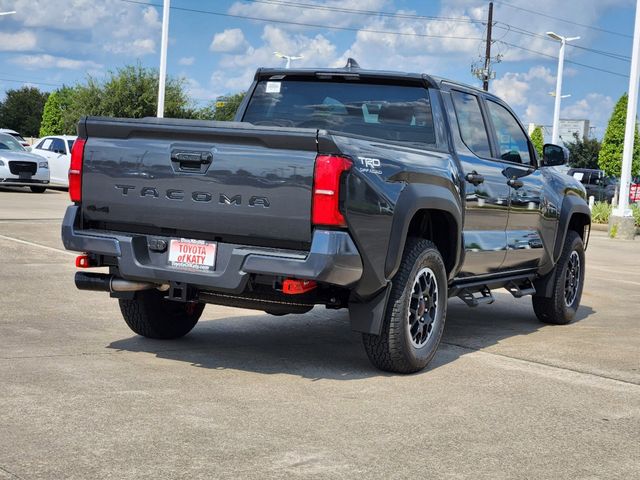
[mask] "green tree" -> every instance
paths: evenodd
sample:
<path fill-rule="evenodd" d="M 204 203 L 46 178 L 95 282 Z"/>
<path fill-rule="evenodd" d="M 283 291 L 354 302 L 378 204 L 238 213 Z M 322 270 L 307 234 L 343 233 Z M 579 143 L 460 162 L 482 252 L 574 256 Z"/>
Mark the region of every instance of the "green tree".
<path fill-rule="evenodd" d="M 28 137 L 34 137 L 38 135 L 42 118 L 44 106 L 49 93 L 43 92 L 36 88 L 24 86 L 18 89 L 13 89 L 7 90 L 5 99 L 0 105 L 0 127 L 12 129 L 17 131 L 22 135 Z"/>
<path fill-rule="evenodd" d="M 564 144 L 568 149 L 570 154 L 569 161 L 570 166 L 576 168 L 599 169 L 598 161 L 599 153 L 601 148 L 601 144 L 596 138 L 582 138 L 574 131 L 572 141 Z"/>
<path fill-rule="evenodd" d="M 537 153 L 539 158 L 543 158 L 543 154 L 544 138 L 542 129 L 540 126 L 536 126 L 533 131 L 531 135 L 531 140 Z"/>
<path fill-rule="evenodd" d="M 51 93 L 48 98 L 45 104 L 39 134 L 40 137 L 51 135 L 71 134 L 75 134 L 75 123 L 65 124 L 65 117 L 70 106 L 73 97 L 74 89 L 64 86 L 63 87 Z"/>
<path fill-rule="evenodd" d="M 620 177 L 624 139 L 628 97 L 626 93 L 620 97 L 615 106 L 607 127 L 599 154 L 598 159 L 598 165 L 608 175 Z M 640 172 L 640 139 L 638 133 L 637 124 L 634 134 L 634 148 L 632 162 L 632 175 L 638 175 Z"/>
<path fill-rule="evenodd" d="M 138 64 L 131 66 L 126 66 L 108 74 L 106 79 L 102 80 L 89 76 L 84 84 L 75 86 L 70 94 L 69 108 L 64 110 L 62 116 L 63 130 L 67 131 L 71 129 L 75 131 L 78 120 L 85 115 L 133 118 L 151 117 L 157 115 L 157 97 L 159 76 L 157 70 L 143 67 Z M 186 91 L 184 79 L 173 78 L 169 77 L 166 82 L 165 97 L 165 116 L 175 118 L 193 118 L 199 110 L 194 109 Z"/>
<path fill-rule="evenodd" d="M 229 95 L 217 101 L 214 112 L 213 120 L 222 121 L 232 121 L 241 103 L 245 96 L 244 92 L 235 94 Z"/>

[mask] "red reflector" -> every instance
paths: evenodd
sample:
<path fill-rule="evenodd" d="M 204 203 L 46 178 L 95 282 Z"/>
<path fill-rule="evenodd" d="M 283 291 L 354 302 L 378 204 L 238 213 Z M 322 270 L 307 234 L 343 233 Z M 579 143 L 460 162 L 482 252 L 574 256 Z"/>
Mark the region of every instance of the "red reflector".
<path fill-rule="evenodd" d="M 90 265 L 90 260 L 88 255 L 84 254 L 84 255 L 77 256 L 76 259 L 75 263 L 77 268 L 88 268 L 92 265 Z"/>
<path fill-rule="evenodd" d="M 68 175 L 69 181 L 69 195 L 72 202 L 80 202 L 82 199 L 82 171 L 84 151 L 86 139 L 82 138 L 77 138 L 74 142 L 72 149 L 71 156 L 70 167 Z"/>
<path fill-rule="evenodd" d="M 316 282 L 311 280 L 285 279 L 283 283 L 283 294 L 293 295 L 305 293 L 312 290 L 316 288 L 317 286 Z"/>
<path fill-rule="evenodd" d="M 353 163 L 347 158 L 338 156 L 326 155 L 318 155 L 316 158 L 314 176 L 312 218 L 312 224 L 317 225 L 340 226 L 346 226 L 346 222 L 339 208 L 340 180 L 342 173 L 351 169 Z"/>

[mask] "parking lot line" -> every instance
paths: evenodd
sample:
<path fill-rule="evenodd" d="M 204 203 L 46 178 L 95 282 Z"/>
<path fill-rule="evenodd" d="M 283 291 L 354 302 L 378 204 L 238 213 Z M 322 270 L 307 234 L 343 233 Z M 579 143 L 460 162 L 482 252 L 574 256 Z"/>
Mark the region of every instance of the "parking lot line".
<path fill-rule="evenodd" d="M 28 241 L 0 234 L 0 239 L 2 239 L 39 248 L 60 253 L 71 256 L 77 256 L 76 253 L 43 245 Z"/>

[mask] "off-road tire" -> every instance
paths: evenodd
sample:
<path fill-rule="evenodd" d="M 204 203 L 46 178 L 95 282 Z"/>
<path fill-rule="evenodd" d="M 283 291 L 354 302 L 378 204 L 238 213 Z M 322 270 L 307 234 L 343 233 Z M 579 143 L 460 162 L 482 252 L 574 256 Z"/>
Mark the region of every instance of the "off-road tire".
<path fill-rule="evenodd" d="M 29 186 L 30 190 L 34 193 L 43 193 L 46 191 L 46 187 L 33 186 Z"/>
<path fill-rule="evenodd" d="M 566 236 L 561 256 L 553 271 L 549 273 L 552 284 L 552 297 L 532 296 L 532 302 L 534 311 L 539 320 L 544 323 L 560 325 L 568 324 L 574 319 L 579 306 L 583 289 L 585 272 L 585 258 L 583 241 L 579 234 L 573 230 L 569 230 Z M 574 275 L 578 282 L 574 299 L 567 304 L 567 283 L 572 255 L 576 255 L 579 260 L 579 270 L 578 275 Z"/>
<path fill-rule="evenodd" d="M 148 338 L 159 339 L 172 339 L 179 338 L 190 332 L 197 323 L 204 309 L 205 303 L 183 303 L 167 300 L 163 297 L 162 293 L 156 290 L 144 290 L 136 293 L 134 299 L 119 299 L 120 310 L 125 321 L 131 330 L 137 334 Z"/>
<path fill-rule="evenodd" d="M 363 341 L 366 352 L 373 365 L 382 370 L 397 373 L 413 373 L 424 369 L 436 353 L 445 324 L 447 304 L 447 277 L 442 257 L 434 244 L 426 239 L 408 238 L 400 266 L 392 281 L 392 286 L 380 335 L 363 334 Z M 425 343 L 418 348 L 413 344 L 410 323 L 410 304 L 418 274 L 428 268 L 433 275 L 437 288 L 435 315 L 430 332 L 426 337 Z"/>

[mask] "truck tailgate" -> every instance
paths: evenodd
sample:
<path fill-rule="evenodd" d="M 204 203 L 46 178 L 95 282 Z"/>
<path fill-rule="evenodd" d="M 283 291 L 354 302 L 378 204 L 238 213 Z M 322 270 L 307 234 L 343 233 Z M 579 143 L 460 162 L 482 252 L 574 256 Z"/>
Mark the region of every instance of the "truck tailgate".
<path fill-rule="evenodd" d="M 314 162 L 317 151 L 317 130 L 256 127 L 245 123 L 213 122 L 167 119 L 112 119 L 89 117 L 80 126 L 80 135 L 88 137 L 84 154 L 82 210 L 84 222 L 112 229 L 212 238 L 244 240 L 249 244 L 308 243 L 311 239 L 311 196 Z"/>

